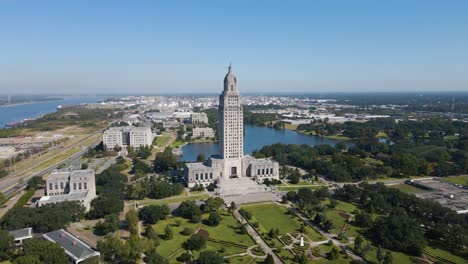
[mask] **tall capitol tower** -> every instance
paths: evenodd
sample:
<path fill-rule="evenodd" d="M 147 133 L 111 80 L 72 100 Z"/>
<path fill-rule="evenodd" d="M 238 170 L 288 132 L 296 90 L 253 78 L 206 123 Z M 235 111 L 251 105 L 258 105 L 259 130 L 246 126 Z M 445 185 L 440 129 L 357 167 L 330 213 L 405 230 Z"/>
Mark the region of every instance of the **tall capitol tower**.
<path fill-rule="evenodd" d="M 229 65 L 227 74 L 224 79 L 224 89 L 219 98 L 218 118 L 219 122 L 218 126 L 220 153 L 222 159 L 224 159 L 224 167 L 222 177 L 241 177 L 243 173 L 242 163 L 243 153 L 243 109 L 241 100 L 237 86 L 237 80 L 232 71 L 231 65 Z"/>

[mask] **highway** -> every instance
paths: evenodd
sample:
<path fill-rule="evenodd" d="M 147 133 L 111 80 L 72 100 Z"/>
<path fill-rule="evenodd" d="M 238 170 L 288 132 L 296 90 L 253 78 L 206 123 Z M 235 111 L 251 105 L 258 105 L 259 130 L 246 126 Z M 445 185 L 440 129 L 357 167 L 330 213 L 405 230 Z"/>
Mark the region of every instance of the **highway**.
<path fill-rule="evenodd" d="M 74 160 L 79 158 L 85 154 L 90 146 L 95 146 L 100 142 L 100 138 L 88 146 L 81 146 L 82 149 L 78 152 L 69 157 L 68 157 L 57 162 L 40 171 L 28 174 L 28 171 L 32 169 L 29 167 L 19 170 L 13 173 L 8 175 L 0 180 L 0 190 L 6 198 L 17 192 L 25 188 L 29 179 L 35 176 L 41 176 L 46 174 L 52 171 L 58 167 L 62 163 L 66 160 Z M 36 164 L 37 167 L 41 163 L 54 158 L 64 152 L 78 146 L 83 142 L 103 132 L 102 128 L 79 141 L 73 144 L 62 149 L 61 151 L 54 155 L 42 160 Z"/>

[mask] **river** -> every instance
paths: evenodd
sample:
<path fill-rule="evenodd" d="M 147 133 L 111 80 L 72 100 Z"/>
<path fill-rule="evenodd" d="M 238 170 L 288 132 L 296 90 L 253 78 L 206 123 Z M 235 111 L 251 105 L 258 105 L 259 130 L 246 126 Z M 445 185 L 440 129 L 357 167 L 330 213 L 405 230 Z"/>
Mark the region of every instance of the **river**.
<path fill-rule="evenodd" d="M 96 97 L 72 97 L 74 98 L 69 98 L 50 101 L 38 102 L 22 104 L 7 106 L 0 106 L 0 128 L 4 128 L 7 123 L 14 122 L 18 122 L 24 119 L 29 118 L 36 118 L 46 114 L 51 113 L 56 111 L 57 106 L 62 105 L 77 105 L 83 103 L 95 103 L 100 99 Z"/>
<path fill-rule="evenodd" d="M 340 141 L 316 136 L 311 136 L 285 129 L 285 130 L 274 129 L 265 127 L 250 125 L 245 125 L 244 148 L 244 154 L 251 154 L 255 150 L 261 149 L 263 146 L 270 145 L 280 142 L 286 144 L 306 144 L 312 146 L 322 144 L 334 145 Z M 206 142 L 202 143 L 189 143 L 182 147 L 183 153 L 179 160 L 191 162 L 195 161 L 198 154 L 203 153 L 207 157 L 212 155 L 219 154 L 219 147 L 218 142 Z"/>

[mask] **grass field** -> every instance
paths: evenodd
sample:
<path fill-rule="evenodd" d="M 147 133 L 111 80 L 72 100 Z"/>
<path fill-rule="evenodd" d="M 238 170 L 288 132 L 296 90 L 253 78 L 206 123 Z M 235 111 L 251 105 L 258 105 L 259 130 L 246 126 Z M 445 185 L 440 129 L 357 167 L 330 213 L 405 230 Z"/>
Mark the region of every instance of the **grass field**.
<path fill-rule="evenodd" d="M 287 208 L 278 205 L 273 203 L 268 203 L 264 204 L 253 204 L 244 206 L 242 207 L 251 212 L 253 216 L 251 222 L 257 222 L 260 224 L 258 230 L 262 233 L 267 233 L 273 228 L 279 228 L 280 235 L 284 235 L 288 233 L 292 234 L 297 233 L 302 223 L 302 221 L 296 217 L 287 214 Z M 314 241 L 320 241 L 325 239 L 322 235 L 306 224 L 305 231 L 306 229 L 305 235 L 309 238 Z"/>
<path fill-rule="evenodd" d="M 155 199 L 145 198 L 144 200 L 140 200 L 137 202 L 141 205 L 154 205 L 169 204 L 180 203 L 184 201 L 200 200 L 204 200 L 208 198 L 209 196 L 202 194 L 187 196 L 184 192 L 184 194 L 179 195 L 161 199 Z"/>
<path fill-rule="evenodd" d="M 331 135 L 329 136 L 324 136 L 327 138 L 338 140 L 351 140 L 351 138 L 341 135 Z"/>
<path fill-rule="evenodd" d="M 434 256 L 459 264 L 466 263 L 466 261 L 463 257 L 457 256 L 445 250 L 431 246 L 427 246 L 424 251 L 428 253 L 429 254 L 426 254 L 427 257 L 435 262 L 438 260 L 433 257 Z"/>
<path fill-rule="evenodd" d="M 398 189 L 403 192 L 408 193 L 419 193 L 426 192 L 426 190 L 410 185 L 406 184 L 399 184 L 395 185 L 389 185 L 389 187 L 393 188 Z"/>
<path fill-rule="evenodd" d="M 468 175 L 462 175 L 458 176 L 453 176 L 442 178 L 441 179 L 450 183 L 463 185 L 468 186 Z"/>
<path fill-rule="evenodd" d="M 287 186 L 280 186 L 277 188 L 281 191 L 294 191 L 298 190 L 302 188 L 306 188 L 314 190 L 319 189 L 323 187 L 322 185 L 291 185 Z"/>
<path fill-rule="evenodd" d="M 210 238 L 221 240 L 246 246 L 248 247 L 254 245 L 255 243 L 248 235 L 239 233 L 238 228 L 239 224 L 235 218 L 228 214 L 222 213 L 221 215 L 222 219 L 221 223 L 215 227 L 208 226 L 202 223 L 193 224 L 186 219 L 178 217 L 171 217 L 156 224 L 153 227 L 157 233 L 162 235 L 166 226 L 168 225 L 172 228 L 174 235 L 173 239 L 169 240 L 160 239 L 160 244 L 157 248 L 158 253 L 167 258 L 173 255 L 170 259 L 170 263 L 176 263 L 176 257 L 185 251 L 179 250 L 182 246 L 182 244 L 191 236 L 185 236 L 179 233 L 185 228 L 188 227 L 195 231 L 198 227 L 202 228 L 208 232 Z M 245 249 L 221 245 L 215 242 L 207 241 L 206 246 L 202 251 L 207 250 L 211 250 L 221 252 L 225 256 L 242 253 L 246 251 Z M 180 226 L 175 226 L 176 220 L 180 221 Z M 200 252 L 194 252 L 196 258 Z M 208 217 L 204 214 L 204 218 Z"/>
<path fill-rule="evenodd" d="M 168 134 L 163 134 L 159 136 L 158 136 L 155 143 L 157 145 L 155 146 L 161 147 L 165 146 L 167 143 L 168 145 L 168 143 L 172 136 Z"/>

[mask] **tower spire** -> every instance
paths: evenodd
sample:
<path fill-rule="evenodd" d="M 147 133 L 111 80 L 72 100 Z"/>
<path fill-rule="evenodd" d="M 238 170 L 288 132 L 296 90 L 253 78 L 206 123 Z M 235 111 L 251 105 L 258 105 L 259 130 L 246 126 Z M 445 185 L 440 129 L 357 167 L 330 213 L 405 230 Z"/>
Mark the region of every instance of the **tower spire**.
<path fill-rule="evenodd" d="M 232 71 L 231 61 L 230 61 L 228 69 L 228 73 L 231 73 Z"/>

